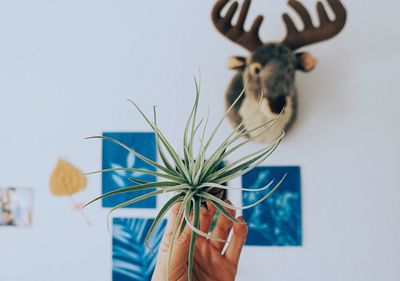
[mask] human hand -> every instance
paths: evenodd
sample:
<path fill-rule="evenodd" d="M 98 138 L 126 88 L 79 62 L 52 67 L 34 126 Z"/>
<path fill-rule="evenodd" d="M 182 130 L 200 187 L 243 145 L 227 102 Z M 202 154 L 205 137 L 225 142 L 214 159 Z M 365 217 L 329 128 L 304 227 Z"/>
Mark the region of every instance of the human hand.
<path fill-rule="evenodd" d="M 211 234 L 212 236 L 227 240 L 230 230 L 233 229 L 233 235 L 224 256 L 222 253 L 225 243 L 208 239 L 199 235 L 196 241 L 194 254 L 193 269 L 193 281 L 231 281 L 235 280 L 240 254 L 247 236 L 247 224 L 242 224 L 234 223 L 223 215 L 221 214 L 218 218 L 216 225 Z M 173 233 L 173 229 L 180 206 L 180 204 L 176 204 L 172 209 L 169 221 L 159 249 L 156 268 L 151 281 L 163 281 L 167 280 L 167 273 L 170 281 L 188 281 L 188 256 L 191 234 L 193 233 L 187 225 L 181 236 L 174 241 L 168 273 L 168 265 L 169 249 Z M 201 208 L 200 225 L 200 230 L 208 234 L 216 209 L 212 204 L 207 204 L 208 210 Z M 236 212 L 230 209 L 226 210 L 234 216 Z M 243 218 L 239 216 L 238 221 L 244 222 Z"/>

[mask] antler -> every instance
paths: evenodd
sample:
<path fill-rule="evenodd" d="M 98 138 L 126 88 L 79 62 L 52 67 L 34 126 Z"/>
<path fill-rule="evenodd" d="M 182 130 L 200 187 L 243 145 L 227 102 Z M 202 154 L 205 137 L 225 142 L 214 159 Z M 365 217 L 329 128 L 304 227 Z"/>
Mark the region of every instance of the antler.
<path fill-rule="evenodd" d="M 335 20 L 331 21 L 325 9 L 324 5 L 320 2 L 317 3 L 317 7 L 320 23 L 320 27 L 315 27 L 312 22 L 310 14 L 307 10 L 299 1 L 293 0 L 289 0 L 288 4 L 299 14 L 304 24 L 304 30 L 300 31 L 297 29 L 293 21 L 287 13 L 282 16 L 287 28 L 287 33 L 286 37 L 281 43 L 288 46 L 292 49 L 296 49 L 301 47 L 307 45 L 329 39 L 338 34 L 344 27 L 346 20 L 347 12 L 340 0 L 327 0 L 335 15 Z"/>
<path fill-rule="evenodd" d="M 236 24 L 232 25 L 232 19 L 236 12 L 238 8 L 238 2 L 236 1 L 232 3 L 227 12 L 226 15 L 221 17 L 221 10 L 225 7 L 229 0 L 218 0 L 215 4 L 212 11 L 212 19 L 214 24 L 218 30 L 220 32 L 226 37 L 236 43 L 242 46 L 250 51 L 252 51 L 264 44 L 259 37 L 259 30 L 264 17 L 258 16 L 254 21 L 249 31 L 244 31 L 244 25 L 248 12 L 252 0 L 245 0 L 243 4 Z"/>

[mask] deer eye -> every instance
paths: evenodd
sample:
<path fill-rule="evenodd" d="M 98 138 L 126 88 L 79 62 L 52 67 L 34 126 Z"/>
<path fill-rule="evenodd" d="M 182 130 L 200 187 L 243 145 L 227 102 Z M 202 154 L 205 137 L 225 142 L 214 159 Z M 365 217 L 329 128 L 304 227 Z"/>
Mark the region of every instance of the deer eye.
<path fill-rule="evenodd" d="M 258 76 L 261 71 L 262 67 L 260 63 L 251 63 L 249 66 L 249 70 L 252 75 L 257 76 Z"/>

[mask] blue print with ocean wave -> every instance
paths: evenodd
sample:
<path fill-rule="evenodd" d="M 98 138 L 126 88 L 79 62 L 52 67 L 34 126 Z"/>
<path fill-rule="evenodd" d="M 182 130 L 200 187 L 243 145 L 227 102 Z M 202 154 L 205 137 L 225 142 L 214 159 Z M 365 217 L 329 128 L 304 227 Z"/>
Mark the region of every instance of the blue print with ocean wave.
<path fill-rule="evenodd" d="M 112 274 L 112 281 L 150 281 L 156 264 L 156 256 L 144 243 L 145 238 L 150 227 L 154 220 L 146 218 L 113 218 L 113 225 L 112 252 L 113 259 Z M 161 242 L 162 236 L 165 230 L 166 220 L 163 220 L 155 230 L 149 241 L 149 243 L 155 253 L 157 252 Z"/>
<path fill-rule="evenodd" d="M 243 217 L 248 224 L 249 230 L 246 245 L 269 246 L 301 246 L 302 242 L 301 211 L 301 190 L 300 167 L 257 167 L 243 176 L 242 181 L 243 187 L 256 189 L 267 185 L 271 180 L 275 180 L 276 184 L 286 173 L 287 175 L 279 188 L 266 200 L 257 206 L 243 211 Z M 243 192 L 243 205 L 248 205 L 262 198 L 270 189 L 262 192 Z"/>

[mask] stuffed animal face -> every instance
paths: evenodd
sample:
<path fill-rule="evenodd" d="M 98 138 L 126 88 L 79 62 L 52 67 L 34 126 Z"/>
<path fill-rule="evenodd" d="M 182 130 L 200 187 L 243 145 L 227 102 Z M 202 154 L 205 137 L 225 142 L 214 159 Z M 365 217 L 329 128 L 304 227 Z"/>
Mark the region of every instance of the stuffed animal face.
<path fill-rule="evenodd" d="M 316 61 L 309 53 L 295 51 L 302 47 L 329 39 L 337 35 L 345 25 L 347 13 L 340 0 L 327 0 L 335 16 L 334 21 L 330 18 L 322 2 L 317 2 L 317 8 L 320 25 L 315 26 L 306 7 L 296 0 L 289 0 L 288 4 L 295 10 L 303 22 L 304 28 L 300 31 L 286 12 L 282 17 L 287 29 L 287 36 L 279 43 L 264 43 L 259 36 L 259 30 L 263 20 L 263 16 L 257 16 L 249 30 L 245 30 L 244 26 L 250 6 L 252 0 L 244 0 L 237 19 L 233 24 L 233 19 L 239 7 L 238 1 L 234 1 L 226 10 L 226 14 L 222 17 L 221 12 L 231 0 L 219 0 L 215 3 L 212 13 L 212 18 L 215 26 L 225 37 L 247 49 L 251 54 L 247 57 L 234 57 L 229 60 L 229 67 L 238 71 L 228 87 L 225 98 L 227 107 L 231 106 L 244 88 L 245 95 L 235 106 L 232 112 L 228 115 L 234 127 L 240 127 L 246 112 L 252 112 L 252 108 L 260 105 L 256 102 L 262 96 L 261 106 L 257 111 L 258 119 L 251 118 L 243 125 L 249 132 L 249 137 L 255 137 L 250 128 L 258 127 L 269 118 L 273 119 L 281 113 L 282 117 L 275 127 L 276 131 L 286 130 L 290 128 L 296 118 L 297 104 L 295 84 L 295 71 L 299 70 L 307 72 L 312 70 L 316 66 Z M 264 132 L 272 136 L 256 136 L 254 140 L 270 140 L 276 133 Z"/>
<path fill-rule="evenodd" d="M 312 56 L 306 53 L 295 53 L 289 48 L 283 45 L 274 43 L 264 45 L 256 50 L 246 59 L 243 57 L 234 57 L 230 59 L 229 64 L 232 69 L 236 69 L 243 72 L 243 80 L 246 85 L 246 95 L 260 96 L 261 92 L 268 101 L 273 113 L 280 114 L 286 105 L 286 100 L 294 86 L 295 70 L 310 71 L 314 68 L 316 61 Z"/>

